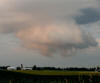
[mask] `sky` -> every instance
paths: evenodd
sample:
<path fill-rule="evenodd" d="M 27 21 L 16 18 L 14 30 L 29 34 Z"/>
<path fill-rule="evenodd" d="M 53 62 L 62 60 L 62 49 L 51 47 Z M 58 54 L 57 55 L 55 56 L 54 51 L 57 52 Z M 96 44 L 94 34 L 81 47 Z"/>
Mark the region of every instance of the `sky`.
<path fill-rule="evenodd" d="M 0 52 L 0 65 L 18 65 L 23 64 L 26 66 L 30 66 L 34 65 L 41 66 L 46 66 L 67 67 L 73 66 L 81 67 L 92 67 L 100 65 L 100 27 L 99 29 L 100 23 L 100 4 L 99 6 L 100 1 L 98 0 L 0 0 Z"/>

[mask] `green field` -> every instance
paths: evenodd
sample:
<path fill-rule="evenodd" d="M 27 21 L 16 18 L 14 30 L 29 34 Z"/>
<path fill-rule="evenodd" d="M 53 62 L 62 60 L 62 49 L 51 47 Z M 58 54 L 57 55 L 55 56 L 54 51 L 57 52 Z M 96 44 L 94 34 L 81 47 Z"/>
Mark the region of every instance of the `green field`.
<path fill-rule="evenodd" d="M 55 71 L 51 70 L 53 71 L 47 70 L 34 70 L 30 71 L 24 70 L 19 70 L 15 71 L 0 71 L 0 83 L 100 83 L 100 72 L 96 72 L 80 71 Z"/>
<path fill-rule="evenodd" d="M 11 72 L 16 72 L 21 73 L 33 75 L 56 75 L 67 76 L 71 75 L 69 76 L 76 75 L 99 75 L 100 77 L 100 72 L 95 72 L 81 71 L 57 71 L 43 70 L 35 70 L 29 71 L 23 70 L 19 70 L 17 71 L 13 71 Z"/>

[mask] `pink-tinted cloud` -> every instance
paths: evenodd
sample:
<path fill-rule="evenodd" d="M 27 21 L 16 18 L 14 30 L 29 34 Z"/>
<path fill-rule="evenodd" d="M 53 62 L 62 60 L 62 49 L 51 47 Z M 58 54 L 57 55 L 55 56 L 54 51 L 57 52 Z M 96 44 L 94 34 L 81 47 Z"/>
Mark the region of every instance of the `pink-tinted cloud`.
<path fill-rule="evenodd" d="M 21 39 L 24 44 L 25 47 L 31 48 L 37 50 L 41 52 L 45 55 L 49 55 L 55 52 L 60 52 L 61 55 L 67 55 L 71 54 L 70 55 L 78 49 L 88 48 L 88 47 L 92 46 L 96 46 L 97 44 L 95 40 L 87 33 L 85 33 L 80 29 L 79 29 L 77 25 L 73 24 L 51 24 L 53 25 L 43 26 L 45 27 L 38 26 L 25 29 L 23 29 L 18 32 L 16 33 L 18 34 L 16 34 L 19 39 Z"/>

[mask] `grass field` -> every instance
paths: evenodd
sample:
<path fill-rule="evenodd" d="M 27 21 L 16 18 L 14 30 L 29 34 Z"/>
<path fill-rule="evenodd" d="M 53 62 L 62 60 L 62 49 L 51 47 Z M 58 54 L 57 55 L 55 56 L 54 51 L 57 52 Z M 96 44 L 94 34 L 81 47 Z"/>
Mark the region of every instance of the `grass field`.
<path fill-rule="evenodd" d="M 34 70 L 30 71 L 24 70 L 19 70 L 15 71 L 0 71 L 0 83 L 100 83 L 100 72 L 96 72 L 80 71 L 55 71 L 51 70 L 53 71 L 47 70 Z"/>
<path fill-rule="evenodd" d="M 36 75 L 69 75 L 67 76 L 71 75 L 69 76 L 76 75 L 99 75 L 100 77 L 100 72 L 96 72 L 92 71 L 94 72 L 84 71 L 57 71 L 43 70 L 34 70 L 30 71 L 26 70 L 28 71 L 24 70 L 20 70 L 16 71 L 12 71 L 15 72 L 27 74 Z"/>

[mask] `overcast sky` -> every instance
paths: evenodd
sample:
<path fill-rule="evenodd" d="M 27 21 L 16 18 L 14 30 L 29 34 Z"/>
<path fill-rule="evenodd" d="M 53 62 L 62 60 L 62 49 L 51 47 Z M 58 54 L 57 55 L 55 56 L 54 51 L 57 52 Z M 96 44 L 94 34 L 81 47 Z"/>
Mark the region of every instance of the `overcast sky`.
<path fill-rule="evenodd" d="M 22 64 L 30 66 L 35 65 L 35 64 L 39 66 L 58 66 L 62 67 L 71 66 L 88 66 L 86 67 L 96 66 L 100 65 L 100 13 L 100 5 L 99 7 L 100 1 L 98 0 L 1 0 L 0 5 L 0 65 L 18 65 Z"/>

